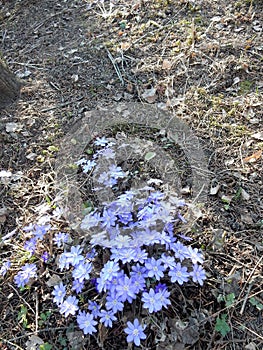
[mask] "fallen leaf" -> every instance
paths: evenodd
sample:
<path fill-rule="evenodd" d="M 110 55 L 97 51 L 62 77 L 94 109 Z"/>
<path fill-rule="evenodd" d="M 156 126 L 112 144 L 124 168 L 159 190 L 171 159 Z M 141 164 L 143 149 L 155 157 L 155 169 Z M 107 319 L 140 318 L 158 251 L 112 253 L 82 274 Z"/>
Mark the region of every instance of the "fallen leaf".
<path fill-rule="evenodd" d="M 162 65 L 162 69 L 166 70 L 170 70 L 172 67 L 173 62 L 172 64 L 172 62 L 166 59 L 164 59 Z"/>
<path fill-rule="evenodd" d="M 243 200 L 249 200 L 250 198 L 249 192 L 248 194 L 242 187 L 241 192 L 241 196 Z"/>
<path fill-rule="evenodd" d="M 17 75 L 17 77 L 21 79 L 29 77 L 32 73 L 31 71 L 27 70 L 23 71 L 25 72 L 19 72 Z"/>
<path fill-rule="evenodd" d="M 2 170 L 0 172 L 0 177 L 11 177 L 12 175 L 12 173 L 10 171 Z"/>
<path fill-rule="evenodd" d="M 216 195 L 218 192 L 220 188 L 220 184 L 216 184 L 215 186 L 211 186 L 210 191 L 210 195 Z"/>
<path fill-rule="evenodd" d="M 44 344 L 44 341 L 39 337 L 35 335 L 31 335 L 26 343 L 26 350 L 36 350 L 40 347 L 38 346 Z"/>
<path fill-rule="evenodd" d="M 6 131 L 7 133 L 12 132 L 18 132 L 22 130 L 23 126 L 22 124 L 18 123 L 10 122 L 12 123 L 7 123 L 6 126 Z"/>
<path fill-rule="evenodd" d="M 156 101 L 157 97 L 156 90 L 155 88 L 150 88 L 152 89 L 146 89 L 142 95 L 142 99 L 143 98 L 149 103 L 154 103 Z"/>
<path fill-rule="evenodd" d="M 252 138 L 263 141 L 263 131 L 256 133 L 250 136 L 252 137 Z"/>
<path fill-rule="evenodd" d="M 155 157 L 156 155 L 156 153 L 154 152 L 150 152 L 146 153 L 145 157 L 144 157 L 146 161 L 148 161 Z"/>
<path fill-rule="evenodd" d="M 55 275 L 52 275 L 46 283 L 48 287 L 53 287 L 59 284 L 61 284 L 59 283 L 63 281 L 61 279 L 58 275 L 54 274 Z"/>
<path fill-rule="evenodd" d="M 244 159 L 243 161 L 247 163 L 247 162 L 252 163 L 256 162 L 259 158 L 260 160 L 260 158 L 262 154 L 262 150 L 259 150 L 253 154 L 252 155 L 245 158 Z"/>

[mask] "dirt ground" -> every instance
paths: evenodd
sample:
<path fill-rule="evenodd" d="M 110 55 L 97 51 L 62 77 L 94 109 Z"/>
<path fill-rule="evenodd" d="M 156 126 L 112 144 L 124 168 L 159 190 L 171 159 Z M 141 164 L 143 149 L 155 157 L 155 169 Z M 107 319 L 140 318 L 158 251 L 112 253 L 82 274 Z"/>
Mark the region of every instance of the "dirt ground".
<path fill-rule="evenodd" d="M 263 110 L 262 106 L 263 84 L 263 4 L 262 0 L 195 0 L 155 0 L 116 1 L 112 7 L 107 0 L 103 4 L 90 1 L 16 0 L 0 1 L 0 55 L 23 82 L 20 100 L 0 112 L 0 170 L 9 171 L 16 175 L 11 184 L 0 183 L 0 238 L 18 227 L 22 228 L 36 217 L 39 206 L 54 200 L 56 173 L 54 169 L 60 142 L 89 111 L 96 109 L 101 110 L 120 103 L 156 104 L 160 108 L 173 113 L 191 128 L 200 141 L 207 160 L 210 177 L 210 190 L 206 201 L 188 231 L 194 240 L 196 246 L 204 249 L 207 278 L 204 287 L 175 287 L 178 298 L 172 310 L 163 313 L 156 321 L 163 325 L 167 334 L 172 330 L 171 320 L 182 323 L 175 338 L 162 338 L 160 329 L 152 327 L 142 349 L 208 349 L 259 350 L 263 348 L 263 323 L 262 319 L 263 297 L 262 269 L 263 235 Z M 12 276 L 0 279 L 0 349 L 29 349 L 27 342 L 30 336 L 36 335 L 56 349 L 126 349 L 125 337 L 114 327 L 103 339 L 86 339 L 78 346 L 72 336 L 72 322 L 64 319 L 53 307 L 50 292 L 44 282 L 21 294 L 12 285 Z M 52 316 L 36 329 L 35 311 L 37 306 L 42 313 L 52 309 Z M 215 329 L 216 319 L 226 315 L 229 331 L 225 336 Z M 14 247 L 2 244 L 0 239 L 0 262 L 12 256 Z M 19 319 L 22 303 L 28 306 L 27 327 Z"/>

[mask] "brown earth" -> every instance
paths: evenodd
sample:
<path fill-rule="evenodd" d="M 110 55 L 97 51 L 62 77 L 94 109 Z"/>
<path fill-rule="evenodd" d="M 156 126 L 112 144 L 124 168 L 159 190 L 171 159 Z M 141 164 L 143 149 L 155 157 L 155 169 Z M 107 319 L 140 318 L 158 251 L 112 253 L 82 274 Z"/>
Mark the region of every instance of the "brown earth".
<path fill-rule="evenodd" d="M 152 1 L 148 0 L 116 1 L 111 10 L 107 0 L 101 7 L 88 1 L 13 0 L 0 3 L 0 29 L 1 55 L 10 68 L 24 82 L 18 103 L 0 110 L 0 170 L 9 170 L 18 177 L 10 184 L 0 182 L 0 237 L 33 221 L 38 214 L 36 207 L 55 200 L 55 168 L 57 148 L 61 141 L 90 110 L 108 108 L 119 103 L 155 103 L 189 125 L 201 143 L 207 159 L 212 189 L 204 206 L 200 208 L 187 232 L 191 234 L 197 247 L 203 247 L 206 259 L 205 266 L 208 276 L 204 287 L 175 287 L 176 299 L 172 309 L 158 317 L 152 317 L 153 324 L 142 349 L 239 349 L 258 350 L 263 348 L 262 306 L 263 302 L 262 264 L 263 238 L 263 186 L 262 167 L 263 136 L 262 91 L 263 87 L 262 58 L 263 4 L 261 0 L 219 1 L 204 0 L 196 1 Z M 84 338 L 78 346 L 72 337 L 81 338 L 82 333 L 74 333 L 72 323 L 64 320 L 54 308 L 46 283 L 40 283 L 21 293 L 12 286 L 12 276 L 0 280 L 0 349 L 26 349 L 29 337 L 33 334 L 52 345 L 52 349 L 126 349 L 127 345 L 119 327 L 109 330 L 107 335 L 101 330 L 99 340 Z M 226 314 L 230 330 L 225 337 L 215 330 L 216 318 Z M 0 244 L 0 261 L 13 256 L 15 246 Z M 18 318 L 22 305 L 28 305 L 27 328 Z M 37 324 L 36 309 L 38 314 L 53 310 L 47 321 Z M 227 308 L 226 301 L 234 294 L 234 298 Z M 166 335 L 162 337 L 162 326 Z"/>

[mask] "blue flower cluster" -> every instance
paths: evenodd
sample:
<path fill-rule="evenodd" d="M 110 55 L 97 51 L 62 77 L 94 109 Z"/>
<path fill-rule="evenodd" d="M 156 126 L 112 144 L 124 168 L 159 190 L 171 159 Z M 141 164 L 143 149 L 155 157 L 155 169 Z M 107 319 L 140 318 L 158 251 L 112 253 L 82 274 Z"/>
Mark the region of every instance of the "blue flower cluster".
<path fill-rule="evenodd" d="M 81 224 L 81 229 L 86 231 L 90 236 L 89 244 L 78 244 L 66 249 L 71 241 L 69 234 L 59 232 L 54 235 L 53 240 L 58 249 L 63 249 L 58 260 L 58 266 L 61 271 L 67 270 L 71 277 L 67 276 L 67 283 L 60 282 L 52 291 L 53 300 L 59 309 L 60 313 L 66 317 L 76 315 L 76 322 L 85 335 L 96 333 L 98 323 L 111 328 L 130 303 L 134 305 L 139 299 L 141 307 L 151 314 L 167 308 L 171 305 L 170 297 L 172 284 L 176 282 L 181 285 L 190 281 L 197 282 L 202 286 L 206 276 L 202 266 L 204 258 L 202 253 L 196 248 L 186 245 L 181 241 L 188 242 L 190 238 L 175 233 L 177 223 L 186 221 L 180 212 L 180 208 L 186 205 L 184 201 L 173 198 L 151 186 L 147 186 L 138 189 L 125 191 L 118 195 L 109 203 L 104 203 L 103 208 L 96 208 L 85 216 Z M 116 186 L 128 175 L 117 163 L 115 158 L 114 143 L 103 137 L 95 139 L 94 144 L 95 151 L 91 159 L 82 159 L 76 163 L 82 167 L 84 174 L 93 175 L 95 166 L 98 176 L 97 182 L 104 188 Z M 24 228 L 25 232 L 30 234 L 31 238 L 25 242 L 24 249 L 29 253 L 29 257 L 36 252 L 37 245 L 51 229 L 51 225 L 32 225 Z M 127 336 L 127 341 L 139 346 L 141 341 L 146 339 L 145 329 L 146 325 L 140 324 L 137 317 L 133 322 L 128 321 L 127 326 L 124 330 Z M 26 263 L 13 279 L 18 287 L 23 287 L 28 284 L 30 279 L 37 277 L 37 265 Z M 5 275 L 12 264 L 8 261 L 1 266 L 0 274 Z M 92 291 L 85 300 L 85 306 L 80 294 L 84 291 Z M 104 264 L 100 267 L 100 257 L 98 253 L 102 250 L 107 258 L 103 258 Z M 48 253 L 44 252 L 41 257 L 43 261 L 47 263 L 49 257 Z M 102 159 L 106 159 L 103 168 L 99 168 Z"/>
<path fill-rule="evenodd" d="M 168 196 L 152 187 L 148 186 L 140 189 L 126 191 L 100 209 L 96 208 L 84 217 L 80 227 L 90 233 L 90 247 L 94 250 L 84 253 L 85 249 L 80 245 L 72 246 L 70 250 L 62 253 L 59 260 L 59 270 L 70 270 L 73 281 L 71 291 L 61 283 L 53 291 L 54 301 L 65 316 L 77 314 L 77 323 L 85 334 L 92 334 L 97 332 L 96 325 L 100 323 L 107 327 L 112 327 L 120 312 L 124 311 L 128 304 L 135 303 L 138 298 L 142 303 L 142 307 L 150 313 L 157 312 L 171 304 L 169 287 L 175 282 L 181 285 L 189 281 L 197 282 L 202 286 L 205 279 L 205 272 L 202 266 L 203 256 L 199 250 L 183 244 L 174 234 L 176 221 L 185 221 L 179 211 L 180 207 L 186 204 L 182 201 L 170 201 Z M 92 160 L 81 159 L 78 163 L 85 173 L 92 172 L 95 165 L 99 167 L 95 161 L 102 157 L 109 159 L 114 159 L 113 143 L 102 137 L 93 143 L 99 148 L 93 156 Z M 117 164 L 110 164 L 107 171 L 100 174 L 98 181 L 105 187 L 114 187 L 127 175 Z M 127 335 L 127 341 L 140 345 L 140 340 L 146 338 L 143 327 L 136 318 L 133 323 L 129 322 L 124 330 Z M 85 286 L 90 288 L 94 284 L 96 289 L 96 300 L 88 299 L 88 310 L 82 310 L 77 297 L 70 294 L 74 291 L 78 294 L 82 292 Z M 107 260 L 100 270 L 95 265 L 97 251 L 102 248 L 107 251 Z M 187 241 L 187 237 L 182 238 Z"/>

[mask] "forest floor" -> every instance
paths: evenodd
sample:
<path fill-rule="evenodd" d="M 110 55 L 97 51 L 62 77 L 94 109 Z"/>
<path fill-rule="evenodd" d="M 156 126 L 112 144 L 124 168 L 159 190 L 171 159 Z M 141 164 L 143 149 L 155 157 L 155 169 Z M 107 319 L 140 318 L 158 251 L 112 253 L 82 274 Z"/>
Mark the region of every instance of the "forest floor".
<path fill-rule="evenodd" d="M 80 0 L 64 1 L 42 0 L 0 0 L 0 29 L 1 55 L 9 67 L 23 82 L 20 99 L 0 112 L 0 266 L 9 259 L 14 262 L 10 271 L 4 277 L 0 277 L 0 349 L 128 349 L 125 337 L 120 331 L 120 324 L 99 335 L 99 339 L 85 337 L 75 329 L 70 317 L 66 319 L 56 310 L 47 281 L 56 269 L 52 264 L 41 264 L 43 280 L 22 291 L 13 285 L 13 277 L 19 269 L 18 256 L 25 239 L 23 227 L 35 222 L 57 205 L 56 188 L 57 181 L 56 164 L 60 155 L 61 145 L 89 112 L 108 110 L 122 104 L 140 104 L 143 111 L 149 104 L 175 116 L 190 128 L 201 144 L 206 159 L 209 178 L 207 198 L 194 212 L 194 218 L 184 232 L 192 237 L 193 246 L 204 249 L 207 278 L 203 286 L 174 286 L 177 297 L 172 307 L 155 320 L 140 348 L 145 349 L 208 349 L 259 350 L 263 348 L 263 179 L 262 175 L 263 163 L 263 40 L 263 4 L 261 0 L 220 1 L 210 0 L 155 0 L 117 1 L 112 8 L 107 0 L 103 3 Z M 67 222 L 62 217 L 57 223 L 59 230 L 67 230 Z M 183 195 L 191 202 L 191 190 L 184 187 Z"/>

